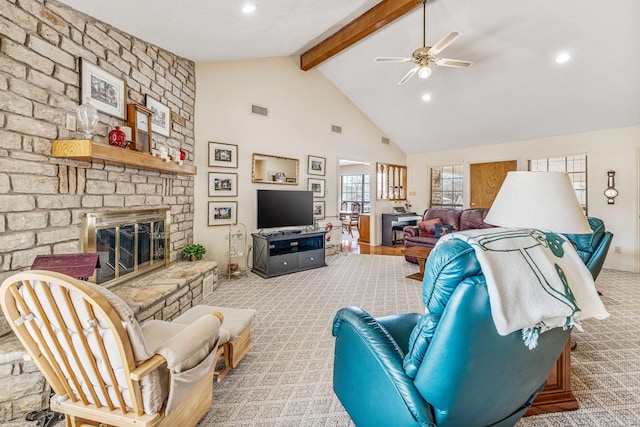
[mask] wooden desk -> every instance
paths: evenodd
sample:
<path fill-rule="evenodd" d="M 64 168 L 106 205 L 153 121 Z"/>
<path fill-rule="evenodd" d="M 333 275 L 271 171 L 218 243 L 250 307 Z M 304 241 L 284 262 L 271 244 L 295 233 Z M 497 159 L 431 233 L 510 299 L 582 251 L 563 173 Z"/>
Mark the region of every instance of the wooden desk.
<path fill-rule="evenodd" d="M 431 252 L 431 248 L 424 247 L 420 246 L 414 246 L 407 248 L 403 251 L 404 255 L 409 256 L 415 257 L 418 261 L 419 268 L 419 272 L 406 276 L 408 278 L 420 281 L 424 280 L 423 279 L 424 272 L 426 260 Z"/>

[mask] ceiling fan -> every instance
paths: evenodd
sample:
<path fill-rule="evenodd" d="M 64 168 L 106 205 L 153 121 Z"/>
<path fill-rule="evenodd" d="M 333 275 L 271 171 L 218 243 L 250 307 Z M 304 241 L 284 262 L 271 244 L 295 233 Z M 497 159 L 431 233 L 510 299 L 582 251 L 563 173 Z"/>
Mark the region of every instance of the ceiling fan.
<path fill-rule="evenodd" d="M 427 79 L 431 74 L 431 69 L 428 64 L 434 63 L 439 66 L 466 68 L 473 64 L 473 61 L 442 58 L 436 56 L 447 47 L 461 35 L 457 30 L 451 32 L 432 46 L 426 46 L 426 4 L 428 0 L 422 0 L 423 6 L 423 46 L 414 51 L 411 57 L 379 57 L 375 58 L 375 62 L 412 62 L 416 65 L 406 73 L 398 83 L 400 85 L 406 83 L 416 72 L 420 78 Z"/>

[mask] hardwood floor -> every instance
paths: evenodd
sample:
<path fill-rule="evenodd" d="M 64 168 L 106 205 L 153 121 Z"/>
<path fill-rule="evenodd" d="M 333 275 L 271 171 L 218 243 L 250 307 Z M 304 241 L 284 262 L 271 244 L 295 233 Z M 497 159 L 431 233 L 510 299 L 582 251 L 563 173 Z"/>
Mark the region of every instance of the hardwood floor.
<path fill-rule="evenodd" d="M 356 238 L 349 238 L 348 236 L 342 235 L 342 251 L 346 253 L 373 254 L 397 256 L 403 256 L 404 244 L 400 244 L 395 247 L 381 246 L 372 246 L 368 244 L 358 243 Z"/>

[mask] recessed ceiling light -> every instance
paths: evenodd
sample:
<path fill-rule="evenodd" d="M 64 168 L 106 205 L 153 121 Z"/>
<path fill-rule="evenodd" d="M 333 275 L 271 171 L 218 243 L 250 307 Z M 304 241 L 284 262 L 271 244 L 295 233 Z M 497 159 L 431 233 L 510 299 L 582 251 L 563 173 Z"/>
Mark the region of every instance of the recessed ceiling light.
<path fill-rule="evenodd" d="M 256 6 L 253 4 L 247 4 L 242 8 L 242 12 L 245 13 L 251 13 L 255 11 L 256 10 Z"/>
<path fill-rule="evenodd" d="M 431 98 L 431 95 L 427 93 L 423 95 L 421 99 L 426 102 L 427 100 L 428 102 Z"/>
<path fill-rule="evenodd" d="M 568 61 L 571 57 L 571 55 L 570 54 L 566 52 L 562 52 L 556 56 L 555 61 L 558 63 L 563 63 Z"/>

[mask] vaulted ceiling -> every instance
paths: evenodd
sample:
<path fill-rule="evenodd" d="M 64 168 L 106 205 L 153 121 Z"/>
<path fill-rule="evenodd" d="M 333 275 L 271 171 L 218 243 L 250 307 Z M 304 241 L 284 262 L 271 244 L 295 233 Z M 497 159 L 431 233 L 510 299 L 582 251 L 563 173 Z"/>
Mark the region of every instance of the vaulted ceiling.
<path fill-rule="evenodd" d="M 431 45 L 454 29 L 462 35 L 441 53 L 441 57 L 471 60 L 475 63 L 467 69 L 434 66 L 430 77 L 423 80 L 416 75 L 404 85 L 396 84 L 411 67 L 412 63 L 376 63 L 373 58 L 380 56 L 409 56 L 422 45 L 422 9 L 416 0 L 416 8 L 318 65 L 318 69 L 330 80 L 390 138 L 408 154 L 429 151 L 515 141 L 640 124 L 640 25 L 640 3 L 636 0 L 595 1 L 591 0 L 483 0 L 430 0 L 427 5 L 426 44 Z M 244 3 L 236 0 L 193 0 L 185 4 L 169 0 L 149 2 L 81 0 L 60 0 L 74 8 L 134 35 L 196 62 L 300 55 L 376 5 L 380 0 L 250 0 L 258 9 L 246 15 L 240 10 Z M 570 53 L 570 59 L 562 64 L 554 61 L 560 52 Z"/>

